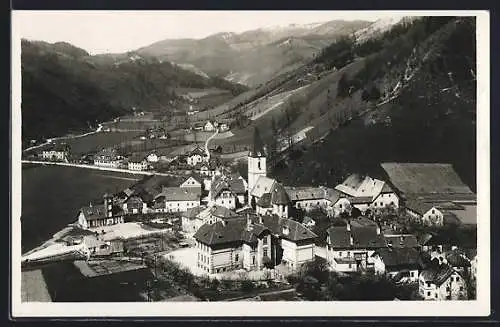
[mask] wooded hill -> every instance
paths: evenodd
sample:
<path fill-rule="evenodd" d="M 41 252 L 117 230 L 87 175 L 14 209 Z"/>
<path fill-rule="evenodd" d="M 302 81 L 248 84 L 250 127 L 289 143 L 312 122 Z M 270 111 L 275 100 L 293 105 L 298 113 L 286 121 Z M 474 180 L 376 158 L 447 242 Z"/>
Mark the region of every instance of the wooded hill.
<path fill-rule="evenodd" d="M 180 87 L 203 88 L 217 88 L 229 90 L 236 96 L 247 88 L 216 77 L 206 78 L 178 67 L 166 61 L 160 61 L 155 58 L 130 53 L 116 57 L 91 56 L 84 50 L 62 42 L 52 44 L 22 40 L 22 137 L 24 145 L 32 139 L 38 140 L 97 127 L 97 123 L 131 112 L 133 108 L 146 111 L 154 108 L 168 111 L 169 100 L 178 98 L 173 88 Z"/>

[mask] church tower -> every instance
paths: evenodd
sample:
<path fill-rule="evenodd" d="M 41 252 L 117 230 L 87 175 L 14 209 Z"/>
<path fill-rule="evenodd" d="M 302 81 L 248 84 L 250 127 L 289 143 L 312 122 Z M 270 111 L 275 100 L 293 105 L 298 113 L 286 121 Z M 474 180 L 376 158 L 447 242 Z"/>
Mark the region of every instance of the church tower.
<path fill-rule="evenodd" d="M 250 147 L 250 150 L 248 154 L 248 191 L 250 195 L 250 193 L 254 187 L 259 177 L 262 176 L 267 177 L 266 156 L 264 146 L 258 130 L 256 127 L 254 130 L 253 142 Z M 251 200 L 249 195 L 249 201 Z"/>

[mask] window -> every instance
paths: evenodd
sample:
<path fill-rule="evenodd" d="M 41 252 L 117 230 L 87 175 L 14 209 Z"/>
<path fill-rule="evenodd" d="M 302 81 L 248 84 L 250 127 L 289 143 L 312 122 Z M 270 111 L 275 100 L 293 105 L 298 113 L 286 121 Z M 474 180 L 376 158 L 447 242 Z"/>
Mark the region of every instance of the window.
<path fill-rule="evenodd" d="M 439 297 L 438 296 L 437 292 L 435 293 L 434 294 L 435 298 Z"/>
<path fill-rule="evenodd" d="M 410 276 L 413 277 L 414 277 L 415 272 L 414 274 L 413 270 L 411 273 L 410 271 Z"/>
<path fill-rule="evenodd" d="M 351 269 L 352 265 L 350 264 L 349 263 L 348 268 Z"/>
<path fill-rule="evenodd" d="M 455 280 L 456 280 L 457 282 L 461 279 L 457 276 Z"/>
<path fill-rule="evenodd" d="M 255 264 L 255 256 L 253 256 L 252 259 L 252 264 Z"/>
<path fill-rule="evenodd" d="M 236 254 L 235 257 L 235 261 L 239 261 L 239 254 Z"/>
<path fill-rule="evenodd" d="M 261 167 L 261 163 L 259 159 L 258 164 L 258 168 L 260 171 Z"/>
<path fill-rule="evenodd" d="M 435 210 L 433 208 L 431 212 L 433 214 L 435 214 Z"/>
<path fill-rule="evenodd" d="M 379 202 L 381 203 L 378 205 L 383 206 L 383 202 Z"/>
<path fill-rule="evenodd" d="M 264 245 L 267 245 L 268 243 L 268 238 L 266 237 L 264 237 L 263 242 Z"/>
<path fill-rule="evenodd" d="M 427 296 L 430 296 L 431 294 L 431 292 L 429 290 L 427 293 Z"/>
<path fill-rule="evenodd" d="M 350 252 L 348 250 L 346 255 L 349 257 L 350 256 Z"/>
<path fill-rule="evenodd" d="M 461 285 L 460 289 L 461 293 L 463 291 L 463 287 Z"/>

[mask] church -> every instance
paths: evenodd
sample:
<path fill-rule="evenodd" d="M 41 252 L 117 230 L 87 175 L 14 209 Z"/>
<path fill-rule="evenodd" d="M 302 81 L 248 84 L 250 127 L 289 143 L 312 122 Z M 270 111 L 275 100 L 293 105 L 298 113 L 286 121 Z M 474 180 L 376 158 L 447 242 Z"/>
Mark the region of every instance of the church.
<path fill-rule="evenodd" d="M 248 154 L 248 207 L 243 214 L 233 216 L 221 217 L 203 224 L 194 235 L 197 251 L 197 267 L 206 273 L 213 274 L 242 268 L 248 270 L 259 270 L 266 268 L 284 267 L 289 271 L 294 271 L 306 263 L 314 260 L 316 235 L 302 224 L 288 218 L 290 200 L 282 184 L 273 179 L 267 177 L 267 172 L 265 148 L 257 129 L 255 129 L 253 141 Z"/>

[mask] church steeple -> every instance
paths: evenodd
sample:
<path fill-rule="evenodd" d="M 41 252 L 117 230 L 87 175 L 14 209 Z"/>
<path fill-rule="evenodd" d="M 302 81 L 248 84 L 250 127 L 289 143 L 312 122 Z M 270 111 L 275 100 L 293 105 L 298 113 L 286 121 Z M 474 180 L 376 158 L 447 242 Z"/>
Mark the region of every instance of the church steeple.
<path fill-rule="evenodd" d="M 248 156 L 256 158 L 257 157 L 265 157 L 265 149 L 264 144 L 260 136 L 259 130 L 256 126 L 254 129 L 253 141 L 251 145 L 250 144 L 250 148 Z"/>

